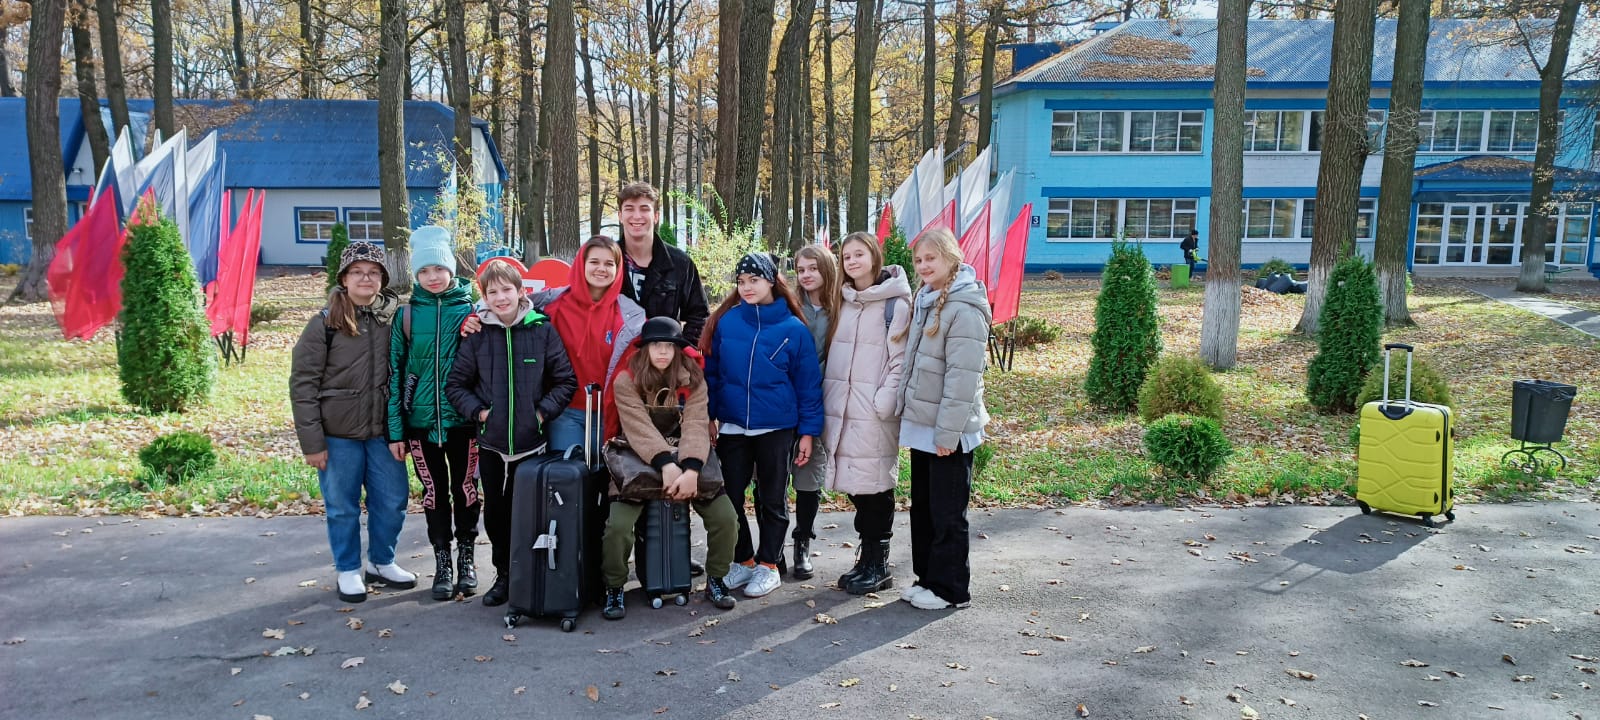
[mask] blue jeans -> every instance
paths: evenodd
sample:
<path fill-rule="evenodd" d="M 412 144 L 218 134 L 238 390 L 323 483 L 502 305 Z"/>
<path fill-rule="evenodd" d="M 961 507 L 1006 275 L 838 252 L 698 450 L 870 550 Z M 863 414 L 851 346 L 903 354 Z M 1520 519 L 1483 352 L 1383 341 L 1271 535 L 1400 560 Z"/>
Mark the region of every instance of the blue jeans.
<path fill-rule="evenodd" d="M 583 409 L 569 407 L 560 414 L 546 423 L 549 450 L 553 453 L 563 454 L 571 447 L 575 445 L 582 446 L 584 442 L 584 421 L 585 413 Z M 600 435 L 603 429 L 597 425 L 592 428 L 591 438 L 596 452 L 600 449 Z"/>
<path fill-rule="evenodd" d="M 319 472 L 319 483 L 324 502 L 329 540 L 337 571 L 346 572 L 361 569 L 361 541 L 360 534 L 362 493 L 365 488 L 368 515 L 368 557 L 375 566 L 394 563 L 396 545 L 405 517 L 409 493 L 408 479 L 404 463 L 394 459 L 384 438 L 357 440 L 328 437 L 326 441 L 328 450 L 326 470 Z"/>

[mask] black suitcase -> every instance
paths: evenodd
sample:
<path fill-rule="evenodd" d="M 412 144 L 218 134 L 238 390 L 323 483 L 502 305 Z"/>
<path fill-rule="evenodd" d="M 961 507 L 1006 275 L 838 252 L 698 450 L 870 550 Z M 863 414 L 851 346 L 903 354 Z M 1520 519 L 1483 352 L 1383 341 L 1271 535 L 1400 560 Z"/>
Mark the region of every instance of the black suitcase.
<path fill-rule="evenodd" d="M 642 590 L 653 608 L 661 608 L 663 596 L 675 596 L 674 602 L 680 606 L 686 604 L 693 585 L 690 569 L 690 508 L 689 503 L 655 499 L 645 504 L 643 515 L 644 532 L 637 536 L 635 547 L 635 563 Z"/>
<path fill-rule="evenodd" d="M 600 454 L 586 444 L 583 458 L 576 457 L 577 445 L 563 453 L 531 458 L 519 465 L 515 476 L 512 502 L 509 607 L 504 619 L 508 628 L 514 627 L 524 616 L 559 617 L 561 630 L 569 632 L 575 629 L 577 617 L 601 585 L 600 558 L 605 506 L 605 472 L 597 466 Z M 595 421 L 600 402 L 598 387 L 592 386 L 586 389 L 586 423 Z"/>

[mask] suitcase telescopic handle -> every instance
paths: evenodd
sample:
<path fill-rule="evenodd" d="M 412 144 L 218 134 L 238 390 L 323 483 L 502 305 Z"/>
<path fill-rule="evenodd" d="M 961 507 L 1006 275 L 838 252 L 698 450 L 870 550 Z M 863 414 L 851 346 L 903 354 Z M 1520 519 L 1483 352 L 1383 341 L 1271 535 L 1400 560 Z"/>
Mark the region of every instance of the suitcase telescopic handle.
<path fill-rule="evenodd" d="M 1390 356 L 1393 350 L 1399 349 L 1406 351 L 1405 405 L 1409 407 L 1412 403 L 1412 362 L 1414 349 L 1411 345 L 1403 343 L 1389 343 L 1384 345 L 1383 406 L 1390 405 Z"/>
<path fill-rule="evenodd" d="M 585 398 L 584 431 L 583 445 L 585 465 L 593 469 L 597 464 L 599 449 L 595 447 L 593 435 L 596 428 L 601 422 L 598 416 L 601 412 L 601 386 L 595 382 L 584 386 Z"/>
<path fill-rule="evenodd" d="M 1389 343 L 1384 345 L 1384 351 L 1397 350 L 1403 350 L 1409 353 L 1414 351 L 1413 345 L 1402 343 Z"/>

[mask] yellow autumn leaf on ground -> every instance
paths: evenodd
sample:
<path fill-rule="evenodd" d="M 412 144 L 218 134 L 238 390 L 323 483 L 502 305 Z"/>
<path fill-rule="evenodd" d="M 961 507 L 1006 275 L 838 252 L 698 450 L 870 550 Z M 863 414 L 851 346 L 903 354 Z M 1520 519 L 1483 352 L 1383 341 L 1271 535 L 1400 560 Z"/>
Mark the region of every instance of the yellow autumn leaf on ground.
<path fill-rule="evenodd" d="M 597 686 L 593 685 L 588 685 L 585 691 L 586 697 L 592 702 L 598 702 L 599 698 L 599 690 Z"/>
<path fill-rule="evenodd" d="M 840 687 L 845 688 L 853 687 L 860 684 L 860 678 L 849 678 L 841 681 L 839 684 Z"/>

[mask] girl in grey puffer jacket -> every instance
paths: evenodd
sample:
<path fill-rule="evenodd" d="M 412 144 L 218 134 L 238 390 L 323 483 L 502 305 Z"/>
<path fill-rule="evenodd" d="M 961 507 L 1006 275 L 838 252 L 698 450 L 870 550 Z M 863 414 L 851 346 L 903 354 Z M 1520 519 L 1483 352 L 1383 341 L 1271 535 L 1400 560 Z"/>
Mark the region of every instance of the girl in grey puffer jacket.
<path fill-rule="evenodd" d="M 923 284 L 914 299 L 905 372 L 898 405 L 901 412 L 900 444 L 911 449 L 911 526 L 913 571 L 918 579 L 901 597 L 920 609 L 939 609 L 969 605 L 969 547 L 966 511 L 971 492 L 973 452 L 981 442 L 988 417 L 983 400 L 983 373 L 986 368 L 991 317 L 986 292 L 972 267 L 962 263 L 962 254 L 953 235 L 943 229 L 926 232 L 913 246 L 914 267 Z"/>

